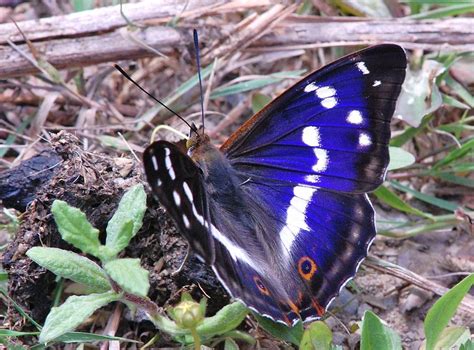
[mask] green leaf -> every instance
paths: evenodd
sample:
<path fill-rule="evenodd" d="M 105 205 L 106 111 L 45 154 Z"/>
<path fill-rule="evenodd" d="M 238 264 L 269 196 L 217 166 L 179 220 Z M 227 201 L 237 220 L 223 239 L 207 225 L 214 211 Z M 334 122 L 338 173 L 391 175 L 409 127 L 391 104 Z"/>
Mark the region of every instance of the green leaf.
<path fill-rule="evenodd" d="M 377 190 L 372 193 L 380 200 L 384 202 L 394 208 L 400 211 L 411 214 L 427 218 L 431 217 L 420 210 L 415 208 L 411 206 L 406 202 L 399 198 L 395 193 L 391 191 L 385 186 L 380 186 Z"/>
<path fill-rule="evenodd" d="M 396 181 L 393 180 L 389 183 L 396 189 L 408 193 L 412 194 L 416 198 L 422 201 L 426 202 L 443 209 L 454 212 L 459 206 L 455 203 L 448 201 L 426 194 L 420 192 L 403 185 Z"/>
<path fill-rule="evenodd" d="M 94 256 L 98 256 L 99 252 L 100 242 L 98 238 L 100 232 L 90 224 L 85 215 L 80 209 L 70 206 L 66 202 L 59 200 L 54 200 L 51 210 L 59 231 L 63 239 L 85 253 L 88 253 Z"/>
<path fill-rule="evenodd" d="M 203 337 L 211 337 L 223 334 L 235 329 L 237 327 L 238 327 L 245 318 L 249 312 L 246 306 L 239 302 L 234 302 L 234 303 L 227 305 L 217 312 L 214 316 L 206 318 L 203 321 L 196 329 L 198 334 Z"/>
<path fill-rule="evenodd" d="M 94 8 L 94 1 L 92 0 L 73 0 L 73 3 L 74 11 L 78 12 L 81 11 L 90 10 Z"/>
<path fill-rule="evenodd" d="M 125 258 L 110 261 L 105 264 L 104 268 L 113 280 L 123 289 L 128 292 L 139 296 L 146 297 L 148 293 L 150 285 L 149 284 L 149 273 L 147 270 L 140 266 L 140 259 Z"/>
<path fill-rule="evenodd" d="M 393 350 L 402 349 L 400 337 L 390 328 L 382 323 L 382 322 L 372 311 L 366 311 L 363 318 L 360 348 L 362 350 Z"/>
<path fill-rule="evenodd" d="M 92 342 L 110 340 L 115 340 L 123 342 L 139 343 L 139 341 L 134 340 L 125 338 L 98 334 L 82 332 L 69 332 L 61 336 L 56 338 L 55 341 L 65 343 L 79 343 Z"/>
<path fill-rule="evenodd" d="M 410 153 L 402 149 L 403 148 L 389 146 L 389 150 L 390 160 L 387 170 L 388 171 L 389 171 L 406 167 L 411 165 L 415 163 L 415 157 Z"/>
<path fill-rule="evenodd" d="M 238 341 L 245 342 L 251 345 L 255 345 L 256 344 L 256 340 L 248 333 L 238 330 L 233 330 L 226 333 L 221 336 L 223 338 L 231 338 Z"/>
<path fill-rule="evenodd" d="M 402 133 L 392 138 L 390 142 L 390 145 L 396 147 L 400 147 L 415 137 L 418 133 L 422 132 L 429 123 L 433 118 L 433 114 L 429 114 L 422 119 L 421 124 L 417 127 L 409 127 L 405 129 Z"/>
<path fill-rule="evenodd" d="M 470 109 L 469 105 L 466 104 L 460 101 L 453 97 L 446 94 L 442 94 L 442 102 L 446 105 L 457 108 L 462 109 Z"/>
<path fill-rule="evenodd" d="M 111 219 L 108 223 L 106 230 L 107 231 L 106 246 L 112 253 L 117 254 L 126 247 L 141 227 L 144 214 L 146 210 L 146 194 L 142 184 L 138 184 L 129 189 L 122 198 L 116 211 Z"/>
<path fill-rule="evenodd" d="M 460 185 L 468 187 L 474 188 L 474 180 L 466 177 L 467 178 L 460 177 L 447 173 L 440 173 L 438 174 L 434 173 L 434 175 L 446 181 L 454 183 Z"/>
<path fill-rule="evenodd" d="M 8 273 L 3 271 L 0 271 L 0 282 L 4 282 L 8 280 Z"/>
<path fill-rule="evenodd" d="M 99 135 L 98 138 L 103 146 L 110 147 L 121 151 L 128 152 L 130 151 L 130 147 L 122 138 L 108 135 Z"/>
<path fill-rule="evenodd" d="M 469 154 L 472 154 L 474 147 L 474 138 L 462 144 L 461 148 L 457 148 L 450 152 L 442 159 L 436 163 L 433 167 L 435 170 L 447 165 L 448 164 Z"/>
<path fill-rule="evenodd" d="M 86 320 L 97 309 L 119 299 L 121 296 L 113 292 L 107 292 L 100 294 L 93 294 L 85 296 L 72 296 L 67 299 L 65 303 L 58 307 L 53 307 L 47 317 L 39 338 L 39 343 L 47 343 L 64 334 L 73 330 Z"/>
<path fill-rule="evenodd" d="M 297 346 L 301 343 L 302 337 L 303 337 L 304 329 L 302 322 L 299 322 L 295 325 L 293 327 L 289 327 L 280 323 L 277 323 L 266 317 L 261 316 L 255 313 L 253 313 L 259 324 L 264 330 L 270 334 L 275 337 L 291 343 Z"/>
<path fill-rule="evenodd" d="M 299 348 L 301 350 L 332 350 L 332 333 L 328 326 L 324 322 L 320 321 L 317 321 L 310 324 L 309 326 L 304 332 Z"/>
<path fill-rule="evenodd" d="M 252 110 L 255 115 L 257 113 L 272 100 L 269 96 L 259 93 L 255 93 L 252 97 L 252 103 L 251 101 L 252 106 Z"/>
<path fill-rule="evenodd" d="M 423 12 L 419 14 L 403 17 L 410 19 L 432 19 L 436 18 L 449 17 L 459 15 L 466 13 L 470 13 L 474 12 L 474 6 L 471 4 L 463 4 L 461 5 L 457 5 L 441 7 L 434 10 Z M 448 1 L 443 3 L 449 3 Z"/>
<path fill-rule="evenodd" d="M 459 349 L 460 350 L 474 350 L 474 342 L 471 340 L 466 341 L 464 344 L 462 344 Z"/>
<path fill-rule="evenodd" d="M 225 341 L 224 346 L 224 350 L 239 350 L 239 347 L 237 343 L 231 338 L 226 338 Z"/>
<path fill-rule="evenodd" d="M 442 331 L 434 348 L 436 350 L 455 349 L 459 349 L 461 345 L 470 339 L 470 332 L 468 328 L 464 327 L 447 327 Z M 422 346 L 423 350 L 426 349 L 426 340 Z"/>
<path fill-rule="evenodd" d="M 39 265 L 47 269 L 57 275 L 88 286 L 92 287 L 95 292 L 104 292 L 110 290 L 111 286 L 108 280 L 106 273 L 94 262 L 87 258 L 66 250 L 48 247 L 33 247 L 25 254 Z"/>
<path fill-rule="evenodd" d="M 39 332 L 25 332 L 17 331 L 6 329 L 0 329 L 0 337 L 14 337 L 29 336 L 33 335 L 34 336 L 39 334 Z"/>
<path fill-rule="evenodd" d="M 334 3 L 343 10 L 343 12 L 353 15 L 361 17 L 388 18 L 392 17 L 389 9 L 384 1 L 380 0 L 333 0 Z"/>
<path fill-rule="evenodd" d="M 468 107 L 474 108 L 474 96 L 462 85 L 457 81 L 453 79 L 450 75 L 446 75 L 445 80 L 446 84 L 458 95 L 470 106 Z"/>
<path fill-rule="evenodd" d="M 218 87 L 212 92 L 210 97 L 213 99 L 225 96 L 239 93 L 252 90 L 261 88 L 268 85 L 275 83 L 288 78 L 299 78 L 306 70 L 296 70 L 294 71 L 287 71 L 270 74 L 270 75 L 246 81 L 233 84 L 229 86 Z"/>
<path fill-rule="evenodd" d="M 424 326 L 426 338 L 427 349 L 432 350 L 434 349 L 443 329 L 447 326 L 449 321 L 454 315 L 460 303 L 464 297 L 469 291 L 474 284 L 474 273 L 465 278 L 447 292 L 440 298 L 435 303 L 428 312 L 424 322 Z"/>

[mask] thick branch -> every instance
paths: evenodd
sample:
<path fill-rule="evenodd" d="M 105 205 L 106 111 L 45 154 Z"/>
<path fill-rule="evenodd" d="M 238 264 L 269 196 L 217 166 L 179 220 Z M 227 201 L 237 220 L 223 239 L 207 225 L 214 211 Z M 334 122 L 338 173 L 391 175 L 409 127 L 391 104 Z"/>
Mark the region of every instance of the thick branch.
<path fill-rule="evenodd" d="M 273 32 L 266 35 L 258 42 L 259 46 L 285 46 L 289 45 L 298 46 L 314 44 L 316 46 L 368 45 L 385 42 L 394 42 L 410 49 L 423 49 L 433 51 L 474 51 L 474 28 L 471 18 L 454 18 L 431 20 L 385 19 L 369 19 L 345 17 L 336 17 L 292 16 L 286 18 Z"/>
<path fill-rule="evenodd" d="M 270 31 L 253 42 L 246 50 L 261 51 L 332 46 L 366 45 L 384 42 L 396 42 L 409 49 L 422 49 L 434 51 L 474 51 L 474 29 L 471 18 L 456 18 L 418 21 L 405 19 L 368 19 L 340 17 L 289 16 L 277 23 Z M 19 22 L 19 26 L 38 51 L 42 53 L 42 58 L 60 69 L 78 67 L 124 59 L 134 59 L 156 55 L 121 33 L 128 33 L 125 21 L 120 14 L 119 7 L 115 6 L 33 21 Z M 176 6 L 175 0 L 158 0 L 154 2 L 144 2 L 124 5 L 124 11 L 130 20 L 140 23 L 153 23 L 153 26 L 130 32 L 145 44 L 165 52 L 171 49 L 181 49 L 191 41 L 189 27 L 182 30 L 156 26 L 177 16 L 181 19 L 180 24 L 184 26 L 196 17 L 209 17 L 201 31 L 201 39 L 214 47 L 210 55 L 242 49 L 245 45 L 235 44 L 238 39 L 249 35 L 253 23 L 258 23 L 260 17 L 268 15 L 270 9 L 269 0 L 256 0 L 251 2 L 207 0 L 191 0 L 183 12 L 183 6 Z M 13 24 L 0 24 L 0 78 L 30 74 L 37 71 L 33 66 L 7 43 L 9 38 L 16 42 L 21 52 L 30 53 Z M 247 11 L 252 8 L 267 10 L 259 15 L 254 13 L 239 23 L 229 24 L 216 15 L 228 12 Z M 260 28 L 251 36 L 257 39 L 264 29 Z"/>

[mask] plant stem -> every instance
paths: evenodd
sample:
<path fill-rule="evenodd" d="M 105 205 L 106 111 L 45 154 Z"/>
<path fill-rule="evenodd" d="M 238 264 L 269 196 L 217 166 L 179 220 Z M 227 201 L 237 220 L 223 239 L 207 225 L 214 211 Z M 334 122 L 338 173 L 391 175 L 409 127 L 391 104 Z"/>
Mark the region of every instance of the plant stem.
<path fill-rule="evenodd" d="M 191 329 L 190 330 L 194 340 L 194 346 L 195 350 L 200 350 L 201 348 L 201 340 L 199 334 L 197 332 L 195 327 L 194 327 Z"/>

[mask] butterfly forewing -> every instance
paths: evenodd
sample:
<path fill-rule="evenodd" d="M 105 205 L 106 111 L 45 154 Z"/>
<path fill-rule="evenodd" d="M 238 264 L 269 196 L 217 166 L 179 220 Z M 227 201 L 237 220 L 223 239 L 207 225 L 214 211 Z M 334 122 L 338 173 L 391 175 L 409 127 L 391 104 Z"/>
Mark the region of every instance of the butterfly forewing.
<path fill-rule="evenodd" d="M 159 201 L 176 222 L 181 232 L 190 244 L 194 252 L 202 259 L 208 262 L 212 262 L 213 241 L 208 232 L 206 221 L 207 197 L 204 190 L 201 172 L 194 162 L 175 145 L 165 141 L 157 141 L 150 145 L 145 151 L 143 155 L 146 176 L 148 181 Z"/>
<path fill-rule="evenodd" d="M 388 162 L 388 144 L 390 137 L 390 122 L 405 74 L 406 60 L 404 51 L 397 45 L 379 45 L 341 59 L 306 77 L 280 96 L 236 132 L 222 148 L 232 161 L 233 166 L 249 177 L 280 180 L 344 192 L 362 193 L 374 190 L 381 184 Z"/>

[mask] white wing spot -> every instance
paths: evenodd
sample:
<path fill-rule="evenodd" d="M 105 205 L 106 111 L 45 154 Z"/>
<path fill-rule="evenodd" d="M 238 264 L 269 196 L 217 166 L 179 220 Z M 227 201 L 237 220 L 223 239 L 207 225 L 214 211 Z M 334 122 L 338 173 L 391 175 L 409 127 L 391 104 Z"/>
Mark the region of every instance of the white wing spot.
<path fill-rule="evenodd" d="M 376 87 L 380 85 L 381 85 L 381 81 L 377 80 L 376 79 L 373 83 L 372 87 Z"/>
<path fill-rule="evenodd" d="M 192 211 L 194 216 L 198 221 L 203 226 L 210 229 L 212 236 L 225 246 L 234 261 L 239 260 L 254 268 L 257 271 L 261 271 L 260 267 L 256 265 L 254 260 L 252 260 L 245 250 L 241 247 L 237 245 L 228 238 L 221 233 L 213 224 L 206 221 L 203 216 L 199 214 L 193 200 L 193 195 L 188 183 L 184 182 L 183 185 L 183 189 L 192 206 Z M 186 221 L 183 214 L 183 220 L 186 227 Z"/>
<path fill-rule="evenodd" d="M 313 171 L 318 172 L 324 172 L 327 168 L 329 161 L 329 159 L 327 151 L 323 149 L 318 148 L 314 148 L 313 150 L 317 159 L 316 164 L 312 167 Z"/>
<path fill-rule="evenodd" d="M 316 91 L 316 94 L 318 98 L 323 99 L 334 96 L 336 94 L 336 90 L 333 88 L 329 86 L 325 86 L 325 87 L 318 88 Z"/>
<path fill-rule="evenodd" d="M 313 83 L 315 82 L 313 82 L 309 84 L 304 88 L 304 92 L 311 92 L 317 89 L 318 87 Z"/>
<path fill-rule="evenodd" d="M 170 157 L 170 151 L 168 148 L 164 148 L 165 150 L 165 165 L 167 169 L 169 172 L 171 178 L 173 181 L 176 177 L 175 171 L 174 171 Z"/>
<path fill-rule="evenodd" d="M 306 175 L 305 178 L 306 181 L 312 183 L 317 183 L 321 180 L 320 179 L 319 175 Z"/>
<path fill-rule="evenodd" d="M 179 207 L 181 203 L 181 199 L 179 195 L 176 191 L 173 191 L 173 198 L 177 206 Z"/>
<path fill-rule="evenodd" d="M 158 164 L 157 160 L 155 156 L 152 156 L 151 160 L 152 160 L 153 167 L 155 171 L 158 171 Z"/>
<path fill-rule="evenodd" d="M 189 186 L 185 181 L 183 184 L 183 187 L 185 194 L 190 202 L 192 203 L 193 201 L 193 195 L 191 190 Z"/>
<path fill-rule="evenodd" d="M 171 179 L 174 180 L 176 177 L 175 171 L 174 170 L 171 164 L 169 168 L 168 168 Z M 168 157 L 167 159 L 169 159 Z"/>
<path fill-rule="evenodd" d="M 189 229 L 190 227 L 190 222 L 187 216 L 186 216 L 183 212 L 182 217 L 185 227 Z"/>
<path fill-rule="evenodd" d="M 160 185 L 161 187 L 162 182 L 158 177 L 156 184 L 157 183 L 158 188 Z"/>
<path fill-rule="evenodd" d="M 372 140 L 371 140 L 370 136 L 364 133 L 361 133 L 359 136 L 359 145 L 364 147 L 369 146 L 372 144 Z"/>
<path fill-rule="evenodd" d="M 317 127 L 313 126 L 308 126 L 303 129 L 302 136 L 302 141 L 307 145 L 313 147 L 320 146 L 320 141 L 321 143 L 319 130 Z"/>
<path fill-rule="evenodd" d="M 352 110 L 348 115 L 346 119 L 349 123 L 357 125 L 362 123 L 363 120 L 361 112 L 357 110 Z"/>
<path fill-rule="evenodd" d="M 356 64 L 357 68 L 361 71 L 363 75 L 366 75 L 370 73 L 370 72 L 366 66 L 364 61 L 363 63 L 361 60 L 361 62 L 357 62 Z"/>
<path fill-rule="evenodd" d="M 291 247 L 295 239 L 301 230 L 309 230 L 306 220 L 307 217 L 306 212 L 307 208 L 316 189 L 302 186 L 296 186 L 293 190 L 293 196 L 287 209 L 287 215 L 285 225 L 281 230 L 279 234 L 285 252 L 288 256 L 291 251 Z"/>
<path fill-rule="evenodd" d="M 337 104 L 337 99 L 333 97 L 329 97 L 331 98 L 325 98 L 325 99 L 321 101 L 321 104 L 324 108 L 329 109 L 330 109 L 336 106 Z"/>

